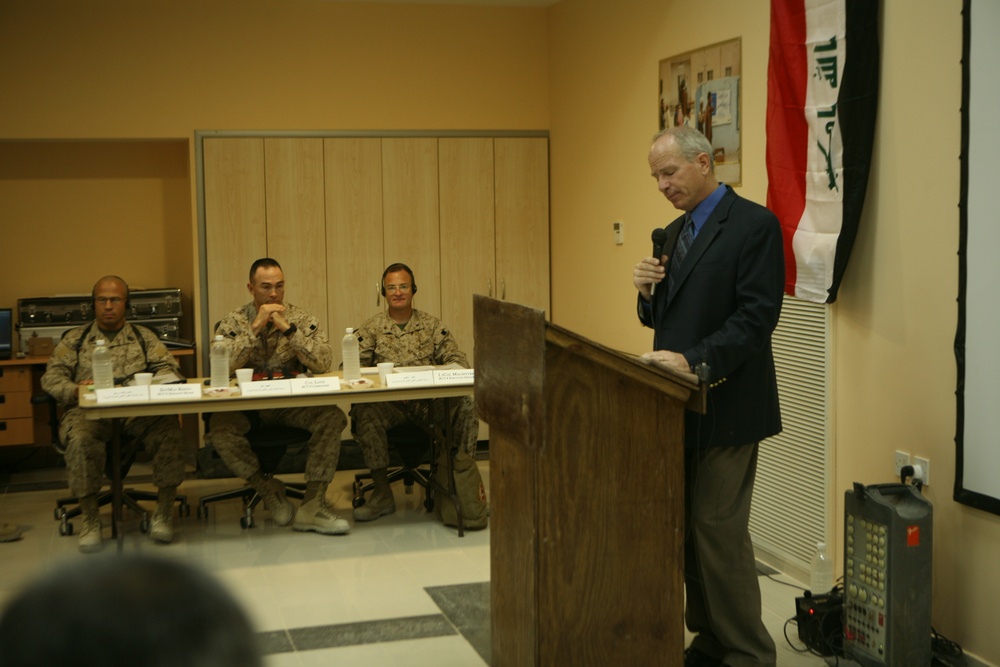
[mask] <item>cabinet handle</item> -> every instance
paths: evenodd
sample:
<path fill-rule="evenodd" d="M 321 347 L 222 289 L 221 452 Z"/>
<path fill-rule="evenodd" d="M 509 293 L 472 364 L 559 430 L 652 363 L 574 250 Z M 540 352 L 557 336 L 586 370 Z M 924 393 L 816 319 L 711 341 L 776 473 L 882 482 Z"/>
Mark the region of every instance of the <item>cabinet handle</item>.
<path fill-rule="evenodd" d="M 501 278 L 500 285 L 500 295 L 501 293 L 500 299 L 505 301 L 506 299 L 506 293 L 505 280 Z"/>
<path fill-rule="evenodd" d="M 6 431 L 7 429 L 7 422 L 5 421 L 0 421 L 0 431 Z"/>
<path fill-rule="evenodd" d="M 0 404 L 4 404 L 6 401 L 6 395 L 4 394 L 0 394 Z"/>

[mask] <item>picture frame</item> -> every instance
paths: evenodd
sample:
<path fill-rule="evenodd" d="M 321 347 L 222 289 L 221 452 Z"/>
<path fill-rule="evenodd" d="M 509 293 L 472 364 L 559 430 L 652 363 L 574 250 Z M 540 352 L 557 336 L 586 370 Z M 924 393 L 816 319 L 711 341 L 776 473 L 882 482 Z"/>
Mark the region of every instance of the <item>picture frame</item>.
<path fill-rule="evenodd" d="M 712 144 L 716 176 L 720 182 L 733 186 L 741 186 L 741 97 L 740 93 L 741 65 L 741 37 L 663 59 L 659 63 L 658 126 L 660 130 L 681 125 L 686 125 L 700 130 Z"/>

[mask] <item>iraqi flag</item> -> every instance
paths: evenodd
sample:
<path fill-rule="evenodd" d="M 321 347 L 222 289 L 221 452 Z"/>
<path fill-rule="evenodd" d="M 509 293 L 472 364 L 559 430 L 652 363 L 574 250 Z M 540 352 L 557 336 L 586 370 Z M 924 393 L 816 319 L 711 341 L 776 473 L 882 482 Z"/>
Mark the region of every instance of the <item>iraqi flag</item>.
<path fill-rule="evenodd" d="M 768 74 L 767 135 L 768 206 L 777 216 L 783 228 L 786 264 L 786 293 L 818 303 L 834 303 L 856 235 L 868 182 L 877 108 L 879 64 L 878 35 L 879 0 L 771 0 L 771 30 Z"/>

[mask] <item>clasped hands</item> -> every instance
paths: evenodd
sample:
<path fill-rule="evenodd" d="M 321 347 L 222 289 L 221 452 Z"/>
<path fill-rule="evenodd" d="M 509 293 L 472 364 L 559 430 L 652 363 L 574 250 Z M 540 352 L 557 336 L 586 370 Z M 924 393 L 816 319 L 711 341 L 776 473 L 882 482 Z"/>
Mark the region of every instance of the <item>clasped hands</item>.
<path fill-rule="evenodd" d="M 291 325 L 283 314 L 286 309 L 284 305 L 275 303 L 267 303 L 261 305 L 258 310 L 257 315 L 251 325 L 251 329 L 256 336 L 270 321 L 281 333 L 287 331 Z"/>

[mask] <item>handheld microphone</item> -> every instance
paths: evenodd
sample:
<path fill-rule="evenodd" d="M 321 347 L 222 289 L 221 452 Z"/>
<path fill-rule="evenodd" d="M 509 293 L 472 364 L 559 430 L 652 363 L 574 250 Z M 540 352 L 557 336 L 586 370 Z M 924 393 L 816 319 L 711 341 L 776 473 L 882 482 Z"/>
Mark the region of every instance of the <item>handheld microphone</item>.
<path fill-rule="evenodd" d="M 652 254 L 657 260 L 661 260 L 663 254 L 663 250 L 667 237 L 666 229 L 658 228 L 653 230 L 651 237 L 653 248 Z M 655 294 L 657 283 L 653 283 L 651 286 L 651 290 L 650 295 L 653 296 Z"/>

